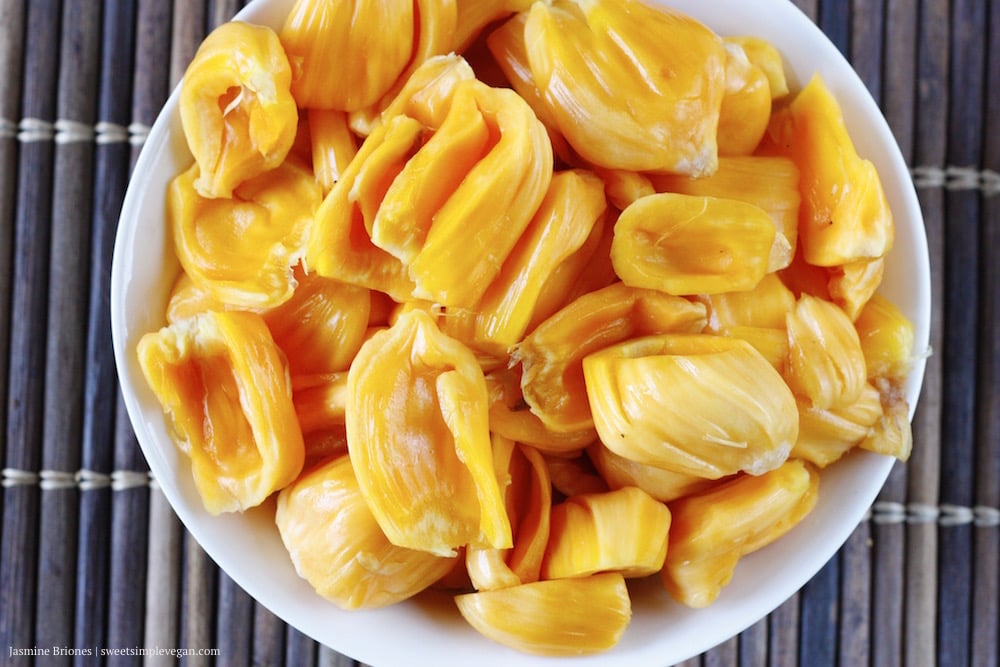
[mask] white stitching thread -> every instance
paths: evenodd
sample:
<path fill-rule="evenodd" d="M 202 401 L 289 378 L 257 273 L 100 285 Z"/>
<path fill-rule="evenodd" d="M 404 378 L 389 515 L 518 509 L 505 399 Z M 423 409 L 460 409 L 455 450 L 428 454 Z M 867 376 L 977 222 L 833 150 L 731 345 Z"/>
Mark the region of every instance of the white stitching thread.
<path fill-rule="evenodd" d="M 49 470 L 42 470 L 38 472 L 27 471 L 4 467 L 0 484 L 4 488 L 36 485 L 42 490 L 52 490 L 74 488 L 84 491 L 110 487 L 115 492 L 145 486 L 156 488 L 151 472 L 120 470 L 107 474 L 85 469 L 74 472 Z"/>
<path fill-rule="evenodd" d="M 879 501 L 874 503 L 866 518 L 879 525 L 904 523 L 911 524 L 936 524 L 943 527 L 958 526 L 972 524 L 977 527 L 1000 527 L 1000 509 L 982 505 L 968 507 L 945 503 L 938 506 L 915 502 L 906 504 L 888 501 Z"/>
<path fill-rule="evenodd" d="M 930 188 L 943 188 L 950 191 L 970 191 L 979 190 L 986 198 L 1000 193 L 1000 173 L 989 169 L 982 170 L 967 166 L 948 166 L 943 168 L 935 166 L 919 166 L 911 168 L 911 174 L 915 187 L 919 189 Z"/>

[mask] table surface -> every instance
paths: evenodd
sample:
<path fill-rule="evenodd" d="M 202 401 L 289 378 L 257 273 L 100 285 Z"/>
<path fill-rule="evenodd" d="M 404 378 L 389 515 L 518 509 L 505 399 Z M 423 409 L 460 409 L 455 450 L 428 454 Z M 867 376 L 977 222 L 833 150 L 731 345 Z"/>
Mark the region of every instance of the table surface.
<path fill-rule="evenodd" d="M 110 341 L 108 289 L 114 230 L 131 166 L 159 109 L 208 29 L 232 16 L 242 4 L 231 0 L 106 0 L 103 13 L 89 0 L 0 0 L 0 232 L 0 409 L 3 486 L 0 496 L 0 663 L 30 664 L 8 649 L 39 647 L 181 647 L 218 649 L 219 657 L 189 656 L 184 664 L 353 665 L 357 663 L 302 636 L 261 607 L 216 568 L 179 524 L 149 476 L 118 395 Z M 870 514 L 834 558 L 797 595 L 741 635 L 684 664 L 695 665 L 999 665 L 1000 555 L 1000 153 L 1000 85 L 1000 2 L 976 0 L 794 0 L 851 60 L 886 115 L 915 178 L 930 245 L 933 295 L 932 354 L 914 424 L 914 453 L 908 464 L 897 464 Z M 136 664 L 138 657 L 109 659 L 109 663 Z M 169 658 L 146 657 L 147 664 L 168 664 Z"/>

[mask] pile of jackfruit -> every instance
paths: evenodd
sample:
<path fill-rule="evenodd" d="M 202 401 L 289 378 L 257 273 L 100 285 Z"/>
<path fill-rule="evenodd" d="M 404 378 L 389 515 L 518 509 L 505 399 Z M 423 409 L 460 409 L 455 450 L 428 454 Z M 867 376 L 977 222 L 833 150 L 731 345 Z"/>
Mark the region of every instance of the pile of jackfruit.
<path fill-rule="evenodd" d="M 433 588 L 452 592 L 459 612 L 484 635 L 525 652 L 558 655 L 603 651 L 617 643 L 632 617 L 627 578 L 657 576 L 678 602 L 700 608 L 719 597 L 741 557 L 779 538 L 814 508 L 822 469 L 857 447 L 906 460 L 912 441 L 903 386 L 913 355 L 913 325 L 877 291 L 893 239 L 893 219 L 874 166 L 856 153 L 836 100 L 819 76 L 791 93 L 778 49 L 758 37 L 721 37 L 688 16 L 636 0 L 298 0 L 280 31 L 239 22 L 224 24 L 205 38 L 182 82 L 179 113 L 193 160 L 166 192 L 167 219 L 182 271 L 171 291 L 163 329 L 145 334 L 137 348 L 142 371 L 168 417 L 208 512 L 241 512 L 277 494 L 275 522 L 294 566 L 318 593 L 344 609 L 381 607 Z"/>

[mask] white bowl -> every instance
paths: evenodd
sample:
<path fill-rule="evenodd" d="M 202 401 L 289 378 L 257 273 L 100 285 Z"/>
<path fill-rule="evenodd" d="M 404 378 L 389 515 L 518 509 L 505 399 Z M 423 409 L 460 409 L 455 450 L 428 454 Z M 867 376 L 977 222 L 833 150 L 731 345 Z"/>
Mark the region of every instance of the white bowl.
<path fill-rule="evenodd" d="M 111 312 L 116 362 L 128 412 L 151 471 L 178 516 L 202 547 L 235 582 L 287 623 L 339 652 L 372 665 L 500 666 L 505 665 L 619 665 L 663 667 L 692 657 L 735 635 L 773 610 L 805 584 L 838 550 L 865 515 L 890 471 L 893 460 L 861 451 L 823 471 L 818 505 L 806 520 L 779 541 L 745 558 L 718 600 L 707 609 L 693 611 L 672 601 L 656 578 L 633 586 L 633 618 L 619 645 L 605 653 L 584 658 L 543 658 L 524 655 L 485 639 L 463 621 L 447 596 L 428 595 L 381 610 L 347 612 L 322 599 L 296 574 L 274 526 L 270 508 L 214 518 L 203 509 L 186 460 L 172 442 L 162 410 L 141 375 L 135 352 L 139 337 L 162 326 L 165 303 L 178 268 L 165 223 L 165 194 L 169 180 L 192 162 L 182 135 L 176 89 L 149 133 L 124 200 L 113 260 Z M 698 18 L 722 35 L 756 35 L 772 41 L 783 53 L 793 90 L 819 72 L 844 109 L 846 123 L 860 153 L 878 167 L 896 222 L 896 245 L 888 258 L 882 290 L 916 325 L 916 351 L 927 349 L 930 312 L 929 262 L 923 222 L 910 176 L 887 123 L 854 70 L 821 31 L 788 0 L 667 0 L 667 4 Z M 293 0 L 256 0 L 239 14 L 240 19 L 279 28 Z M 905 389 L 910 405 L 915 407 L 924 371 L 924 362 L 917 360 Z"/>

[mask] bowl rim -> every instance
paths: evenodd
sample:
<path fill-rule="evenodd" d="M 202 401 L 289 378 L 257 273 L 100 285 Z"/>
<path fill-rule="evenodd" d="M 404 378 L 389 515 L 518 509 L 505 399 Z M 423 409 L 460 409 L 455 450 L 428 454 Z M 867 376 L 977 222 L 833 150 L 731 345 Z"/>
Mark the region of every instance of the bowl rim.
<path fill-rule="evenodd" d="M 284 622 L 320 642 L 367 664 L 466 664 L 470 654 L 482 665 L 614 665 L 627 660 L 634 666 L 671 664 L 698 655 L 744 630 L 793 596 L 834 556 L 862 520 L 889 475 L 894 459 L 863 452 L 851 453 L 836 469 L 864 471 L 863 484 L 851 484 L 849 471 L 844 487 L 851 491 L 841 505 L 822 515 L 838 519 L 814 540 L 806 528 L 823 520 L 814 515 L 784 537 L 787 547 L 777 552 L 767 548 L 744 558 L 723 598 L 703 611 L 682 609 L 680 621 L 673 602 L 665 599 L 662 591 L 649 593 L 649 580 L 631 583 L 641 597 L 633 596 L 633 623 L 620 646 L 605 653 L 581 658 L 545 658 L 518 653 L 492 642 L 442 616 L 441 606 L 449 604 L 432 592 L 387 610 L 342 612 L 321 599 L 299 599 L 304 583 L 280 568 L 262 579 L 258 565 L 283 556 L 270 541 L 239 533 L 247 525 L 264 526 L 270 505 L 249 512 L 234 524 L 231 517 L 212 517 L 192 501 L 193 483 L 176 474 L 181 464 L 172 441 L 164 440 L 165 418 L 150 411 L 150 396 L 133 353 L 139 335 L 130 311 L 137 303 L 154 310 L 158 300 L 129 288 L 136 275 L 135 250 L 148 242 L 146 206 L 157 165 L 177 150 L 179 84 L 171 93 L 151 129 L 137 159 L 122 204 L 112 261 L 110 307 L 114 358 L 126 410 L 156 483 L 187 530 L 228 576 Z M 896 220 L 907 220 L 906 247 L 896 247 L 912 262 L 905 291 L 913 297 L 905 309 L 915 324 L 915 351 L 928 349 L 931 303 L 929 255 L 919 202 L 905 162 L 884 116 L 847 59 L 802 11 L 787 0 L 758 0 L 751 10 L 743 0 L 714 0 L 712 9 L 703 8 L 703 0 L 651 0 L 697 17 L 708 11 L 726 12 L 727 25 L 740 26 L 752 18 L 749 11 L 768 12 L 792 33 L 781 38 L 819 51 L 817 68 L 845 109 L 845 120 L 861 154 L 875 161 L 881 173 L 888 168 L 895 177 L 890 198 Z M 771 587 L 750 586 L 746 572 L 751 568 L 770 567 L 776 553 L 809 551 L 809 563 L 792 563 L 782 569 L 785 577 Z M 293 0 L 254 0 L 233 18 L 278 26 Z M 683 646 L 665 644 L 654 626 L 633 630 L 639 614 L 663 614 L 663 624 L 678 623 L 686 638 Z M 912 420 L 923 379 L 926 359 L 917 358 L 905 387 Z M 426 634 L 439 635 L 447 644 L 434 640 L 438 651 L 431 656 L 423 642 Z M 239 545 L 256 549 L 254 562 L 232 548 L 234 538 Z M 730 601 L 745 594 L 753 611 Z M 719 34 L 733 33 L 706 21 Z M 805 82 L 792 76 L 795 89 Z M 712 631 L 697 630 L 707 624 Z"/>

